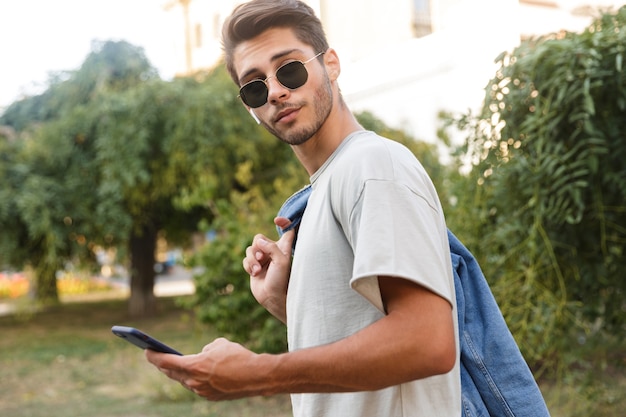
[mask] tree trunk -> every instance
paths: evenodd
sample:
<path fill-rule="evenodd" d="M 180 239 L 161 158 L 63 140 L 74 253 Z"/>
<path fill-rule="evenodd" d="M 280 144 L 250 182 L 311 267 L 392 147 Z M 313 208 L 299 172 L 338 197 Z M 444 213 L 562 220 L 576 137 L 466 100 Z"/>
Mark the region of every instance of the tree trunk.
<path fill-rule="evenodd" d="M 129 312 L 131 317 L 138 318 L 150 316 L 156 312 L 156 298 L 154 294 L 155 270 L 154 270 L 157 233 L 155 228 L 148 225 L 143 227 L 141 233 L 133 232 L 130 241 L 131 273 L 131 291 L 129 303 Z"/>
<path fill-rule="evenodd" d="M 34 290 L 34 298 L 40 305 L 54 305 L 60 303 L 56 275 L 59 265 L 47 263 L 43 261 L 37 265 L 33 265 L 33 271 L 35 275 L 36 284 Z"/>

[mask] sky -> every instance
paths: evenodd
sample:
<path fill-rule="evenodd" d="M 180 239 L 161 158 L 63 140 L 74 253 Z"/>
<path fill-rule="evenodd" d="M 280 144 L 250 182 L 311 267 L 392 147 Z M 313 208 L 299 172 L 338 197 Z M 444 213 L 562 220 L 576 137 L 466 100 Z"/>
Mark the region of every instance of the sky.
<path fill-rule="evenodd" d="M 43 91 L 51 72 L 77 70 L 91 50 L 92 40 L 125 40 L 134 45 L 143 47 L 147 57 L 158 70 L 162 78 L 170 79 L 175 71 L 171 52 L 173 43 L 171 26 L 166 24 L 167 15 L 163 10 L 164 0 L 0 0 L 0 111 L 25 94 L 35 94 Z"/>

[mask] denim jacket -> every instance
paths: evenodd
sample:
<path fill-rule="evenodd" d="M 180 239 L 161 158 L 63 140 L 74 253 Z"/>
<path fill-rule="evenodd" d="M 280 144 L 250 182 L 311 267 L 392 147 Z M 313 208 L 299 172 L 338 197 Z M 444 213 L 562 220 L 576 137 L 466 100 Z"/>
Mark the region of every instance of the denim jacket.
<path fill-rule="evenodd" d="M 541 393 L 502 315 L 485 278 L 475 258 L 448 229 L 448 235 L 455 286 L 460 340 L 460 367 L 463 417 L 550 417 Z M 297 229 L 307 204 L 311 189 L 309 185 L 296 193 L 287 200 L 278 212 L 278 216 L 288 218 L 292 221 L 288 228 L 282 229 L 278 228 L 279 236 L 291 229 Z M 294 238 L 294 250 L 297 242 Z"/>

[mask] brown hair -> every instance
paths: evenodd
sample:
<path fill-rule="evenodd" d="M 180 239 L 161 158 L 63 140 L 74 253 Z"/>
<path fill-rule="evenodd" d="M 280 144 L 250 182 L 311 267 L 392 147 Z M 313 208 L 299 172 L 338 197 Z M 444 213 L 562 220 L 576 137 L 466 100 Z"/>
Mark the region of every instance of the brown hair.
<path fill-rule="evenodd" d="M 321 22 L 316 16 L 312 8 L 299 0 L 253 0 L 237 7 L 224 23 L 222 30 L 222 41 L 227 69 L 235 83 L 239 84 L 233 60 L 234 49 L 241 43 L 254 38 L 269 29 L 281 27 L 292 29 L 297 39 L 313 48 L 316 53 L 326 51 L 329 46 Z"/>

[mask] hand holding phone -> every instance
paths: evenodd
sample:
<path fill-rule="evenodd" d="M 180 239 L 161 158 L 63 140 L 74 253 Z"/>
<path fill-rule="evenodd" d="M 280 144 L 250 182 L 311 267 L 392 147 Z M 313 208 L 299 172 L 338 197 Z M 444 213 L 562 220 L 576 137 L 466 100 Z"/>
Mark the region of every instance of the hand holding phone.
<path fill-rule="evenodd" d="M 112 327 L 111 331 L 116 335 L 137 346 L 143 349 L 149 349 L 154 351 L 182 356 L 183 354 L 165 344 L 135 328 L 123 326 L 116 326 L 118 325 Z"/>

